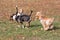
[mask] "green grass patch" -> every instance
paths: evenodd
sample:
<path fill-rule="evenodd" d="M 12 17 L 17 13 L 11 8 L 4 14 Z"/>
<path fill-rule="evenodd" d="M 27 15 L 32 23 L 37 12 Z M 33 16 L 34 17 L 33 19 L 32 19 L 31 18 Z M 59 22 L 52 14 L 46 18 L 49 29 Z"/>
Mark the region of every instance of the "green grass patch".
<path fill-rule="evenodd" d="M 39 21 L 35 21 L 31 22 L 30 28 L 29 29 L 23 28 L 18 27 L 18 24 L 14 22 L 6 21 L 0 21 L 0 39 L 3 40 L 21 40 L 19 39 L 24 40 L 60 40 L 60 23 L 58 22 L 54 22 L 55 30 L 53 32 L 52 30 L 48 31 L 41 30 L 42 26 Z"/>

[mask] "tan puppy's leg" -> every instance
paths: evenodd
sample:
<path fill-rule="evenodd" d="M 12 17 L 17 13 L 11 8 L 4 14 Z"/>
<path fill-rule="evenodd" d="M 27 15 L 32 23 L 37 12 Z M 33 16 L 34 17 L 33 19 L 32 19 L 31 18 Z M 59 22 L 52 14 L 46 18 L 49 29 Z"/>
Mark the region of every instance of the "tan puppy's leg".
<path fill-rule="evenodd" d="M 45 31 L 49 29 L 49 25 L 45 25 L 47 24 L 45 22 L 41 22 L 42 25 L 44 30 L 45 30 Z"/>
<path fill-rule="evenodd" d="M 44 31 L 45 30 L 46 32 L 49 28 L 49 25 L 45 25 Z"/>
<path fill-rule="evenodd" d="M 53 23 L 49 28 L 49 29 L 53 29 L 54 25 L 53 27 Z"/>

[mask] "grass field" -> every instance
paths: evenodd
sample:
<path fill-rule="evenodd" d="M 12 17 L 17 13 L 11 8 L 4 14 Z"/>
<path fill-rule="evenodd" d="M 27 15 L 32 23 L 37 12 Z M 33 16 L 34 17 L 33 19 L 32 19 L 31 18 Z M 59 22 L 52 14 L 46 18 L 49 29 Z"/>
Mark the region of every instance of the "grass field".
<path fill-rule="evenodd" d="M 19 26 L 18 28 L 18 24 L 16 22 L 6 21 L 0 21 L 0 40 L 60 40 L 60 22 L 54 22 L 54 27 L 55 25 L 54 30 L 55 31 L 51 30 L 47 31 L 41 30 L 42 26 L 39 22 L 40 21 L 33 21 L 32 20 L 31 25 L 29 29 L 23 28 L 22 30 Z"/>
<path fill-rule="evenodd" d="M 60 0 L 31 0 L 33 1 L 29 0 L 16 0 L 18 1 L 14 0 L 7 0 L 9 1 L 5 0 L 0 0 L 0 40 L 60 40 Z M 25 12 L 28 16 L 29 14 L 31 9 L 33 9 L 32 19 L 33 21 L 32 21 L 29 29 L 23 28 L 22 30 L 16 22 L 13 22 L 9 21 L 9 19 L 10 15 L 16 12 L 16 4 L 18 7 L 18 9 L 21 8 L 24 10 L 24 14 Z M 54 31 L 52 30 L 47 31 L 41 30 L 42 26 L 38 20 L 36 21 L 34 21 L 34 20 L 35 16 L 33 15 L 35 15 L 37 11 L 42 11 L 43 14 L 49 17 L 55 17 L 54 26 Z"/>

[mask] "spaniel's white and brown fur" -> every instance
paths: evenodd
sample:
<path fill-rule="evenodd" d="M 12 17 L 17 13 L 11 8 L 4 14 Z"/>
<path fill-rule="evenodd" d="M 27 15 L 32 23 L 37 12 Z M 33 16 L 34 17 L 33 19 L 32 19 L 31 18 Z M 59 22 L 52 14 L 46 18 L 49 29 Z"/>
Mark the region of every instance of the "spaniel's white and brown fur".
<path fill-rule="evenodd" d="M 54 18 L 50 18 L 43 15 L 42 14 L 41 12 L 37 12 L 35 16 L 38 20 L 39 19 L 42 25 L 44 30 L 53 29 L 54 25 L 53 27 Z"/>

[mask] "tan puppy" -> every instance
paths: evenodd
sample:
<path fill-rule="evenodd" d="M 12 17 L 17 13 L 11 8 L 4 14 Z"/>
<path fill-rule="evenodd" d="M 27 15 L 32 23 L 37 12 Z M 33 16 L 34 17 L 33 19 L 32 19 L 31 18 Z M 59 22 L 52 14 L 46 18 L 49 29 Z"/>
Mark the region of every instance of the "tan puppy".
<path fill-rule="evenodd" d="M 53 29 L 54 26 L 53 25 L 54 18 L 49 18 L 41 14 L 41 12 L 37 12 L 35 16 L 38 20 L 39 19 L 44 29 L 44 30 Z"/>

